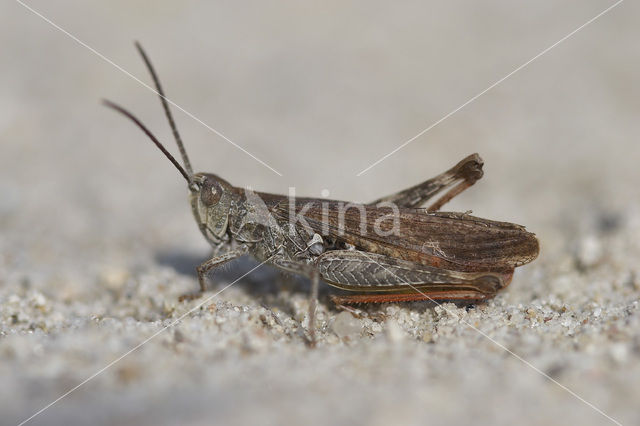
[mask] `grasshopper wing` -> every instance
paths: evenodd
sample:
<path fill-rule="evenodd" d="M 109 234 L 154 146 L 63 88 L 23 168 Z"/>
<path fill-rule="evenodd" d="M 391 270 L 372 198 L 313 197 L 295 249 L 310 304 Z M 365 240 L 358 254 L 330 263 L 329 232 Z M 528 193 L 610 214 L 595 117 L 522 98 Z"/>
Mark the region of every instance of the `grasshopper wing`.
<path fill-rule="evenodd" d="M 488 220 L 461 213 L 427 213 L 425 209 L 379 207 L 367 205 L 304 198 L 296 200 L 296 204 L 291 210 L 288 201 L 279 203 L 272 211 L 276 217 L 286 220 L 296 220 L 310 232 L 314 232 L 340 243 L 352 245 L 365 252 L 374 253 L 449 270 L 467 272 L 510 272 L 513 268 L 528 263 L 537 257 L 539 249 L 538 241 L 534 234 L 528 232 L 520 225 Z M 288 218 L 295 212 L 296 218 Z"/>

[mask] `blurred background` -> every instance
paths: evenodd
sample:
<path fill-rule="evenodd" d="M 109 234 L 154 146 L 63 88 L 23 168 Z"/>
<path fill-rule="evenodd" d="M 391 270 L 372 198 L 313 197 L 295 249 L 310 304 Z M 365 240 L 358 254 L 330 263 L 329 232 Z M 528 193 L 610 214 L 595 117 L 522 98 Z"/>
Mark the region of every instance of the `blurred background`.
<path fill-rule="evenodd" d="M 561 306 L 571 305 L 591 319 L 596 308 L 611 308 L 623 337 L 601 337 L 611 326 L 604 322 L 585 334 L 596 339 L 588 343 L 562 332 L 558 341 L 511 341 L 509 347 L 554 367 L 566 354 L 551 348 L 568 346 L 577 359 L 557 365 L 583 365 L 562 378 L 619 421 L 638 422 L 630 386 L 637 381 L 640 339 L 630 324 L 637 324 L 640 199 L 640 119 L 640 52 L 637 2 L 623 2 L 365 173 L 356 175 L 606 9 L 613 1 L 568 1 L 338 2 L 56 1 L 30 0 L 24 3 L 96 51 L 92 52 L 14 0 L 0 3 L 0 281 L 2 402 L 11 421 L 20 421 L 155 331 L 154 323 L 169 318 L 161 303 L 175 303 L 176 295 L 196 287 L 192 267 L 206 258 L 209 249 L 193 222 L 182 177 L 135 126 L 99 104 L 105 97 L 130 109 L 177 155 L 158 97 L 122 70 L 149 84 L 150 79 L 132 43 L 140 40 L 153 61 L 170 99 L 281 174 L 274 172 L 182 112 L 173 110 L 195 170 L 217 173 L 235 185 L 284 194 L 294 185 L 297 194 L 318 197 L 325 188 L 333 198 L 365 202 L 413 185 L 447 169 L 469 153 L 478 152 L 485 161 L 485 178 L 445 207 L 449 211 L 472 211 L 478 216 L 524 224 L 541 239 L 542 251 L 538 261 L 518 273 L 510 290 L 492 309 L 519 309 L 547 295 Z M 106 378 L 33 420 L 45 424 L 85 421 L 95 415 L 99 424 L 226 421 L 259 420 L 268 423 L 325 418 L 328 406 L 338 422 L 383 423 L 390 419 L 419 423 L 444 406 L 435 422 L 459 423 L 473 415 L 493 423 L 548 420 L 561 413 L 589 425 L 610 421 L 534 373 L 523 386 L 509 387 L 504 362 L 516 373 L 528 369 L 485 342 L 458 355 L 449 343 L 433 350 L 420 369 L 432 362 L 463 382 L 458 389 L 445 374 L 427 381 L 411 380 L 406 360 L 422 350 L 409 338 L 401 355 L 388 354 L 388 344 L 373 345 L 365 334 L 348 345 L 344 339 L 308 355 L 302 340 L 271 338 L 267 351 L 233 363 L 233 345 L 174 353 L 146 352 L 150 369 L 157 358 L 165 381 L 134 378 L 125 402 L 112 391 L 118 387 Z M 403 414 L 397 417 L 383 396 L 406 384 Z M 192 356 L 217 371 L 179 377 Z M 248 286 L 229 296 L 239 306 L 260 306 Z M 218 374 L 224 364 L 225 379 L 195 386 L 199 374 Z M 418 310 L 432 331 L 438 329 L 437 318 L 423 306 Z M 120 325 L 110 330 L 90 325 L 107 316 Z M 329 384 L 332 373 L 339 376 L 345 367 L 344 388 Z M 338 313 L 327 303 L 324 317 L 328 325 Z M 513 404 L 492 400 L 509 389 Z M 523 332 L 520 327 L 504 328 L 502 338 Z M 367 384 L 365 388 L 348 388 L 347 377 Z M 159 306 L 143 305 L 166 289 Z M 274 408 L 285 399 L 290 417 Z M 305 286 L 292 293 L 304 304 Z M 127 293 L 127 302 L 104 295 Z M 185 396 L 167 404 L 179 388 Z M 221 409 L 214 414 L 203 409 L 208 404 Z M 394 379 L 376 380 L 381 370 Z M 273 398 L 273 387 L 288 397 Z M 304 308 L 291 307 L 291 319 Z M 560 312 L 550 323 L 566 321 Z M 244 382 L 258 387 L 247 394 Z M 467 366 L 470 379 L 460 378 Z"/>

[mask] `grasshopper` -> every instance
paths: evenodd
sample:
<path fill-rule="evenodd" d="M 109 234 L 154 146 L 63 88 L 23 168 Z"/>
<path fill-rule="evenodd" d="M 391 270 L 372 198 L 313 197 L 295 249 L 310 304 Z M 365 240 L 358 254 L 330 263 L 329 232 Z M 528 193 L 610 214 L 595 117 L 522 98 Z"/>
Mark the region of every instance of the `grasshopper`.
<path fill-rule="evenodd" d="M 191 208 L 200 231 L 213 248 L 213 256 L 196 268 L 201 292 L 206 291 L 206 277 L 211 270 L 246 254 L 285 271 L 311 279 L 311 298 L 309 306 L 309 339 L 315 343 L 315 314 L 319 280 L 347 292 L 331 298 L 339 306 L 361 303 L 399 302 L 423 300 L 437 301 L 442 300 L 482 301 L 493 297 L 512 280 L 514 269 L 535 259 L 540 251 L 537 238 L 520 225 L 474 217 L 468 213 L 440 212 L 443 205 L 483 177 L 483 162 L 478 154 L 472 154 L 445 172 L 417 185 L 366 204 L 348 203 L 342 201 L 289 196 L 244 190 L 211 173 L 194 173 L 158 77 L 144 50 L 137 42 L 137 48 L 151 75 L 183 161 L 182 166 L 137 118 L 125 109 L 109 101 L 103 103 L 131 119 L 166 156 L 187 181 Z M 423 207 L 438 194 L 442 194 L 427 207 Z"/>

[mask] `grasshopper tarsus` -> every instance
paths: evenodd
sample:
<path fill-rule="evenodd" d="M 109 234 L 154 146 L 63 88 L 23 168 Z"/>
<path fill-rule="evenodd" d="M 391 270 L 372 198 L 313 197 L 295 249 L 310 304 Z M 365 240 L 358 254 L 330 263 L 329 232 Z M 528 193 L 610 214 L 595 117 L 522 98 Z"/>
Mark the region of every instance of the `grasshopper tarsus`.
<path fill-rule="evenodd" d="M 346 304 L 341 303 L 341 299 L 340 296 L 334 295 L 330 295 L 331 300 L 334 305 L 335 309 L 342 311 L 345 311 L 349 313 L 354 317 L 358 319 L 362 319 L 367 317 L 366 313 L 360 309 L 357 308 L 352 305 Z"/>
<path fill-rule="evenodd" d="M 384 322 L 388 316 L 384 313 L 380 312 L 369 313 L 357 308 L 353 305 L 363 304 L 361 303 L 345 304 L 341 303 L 343 299 L 339 296 L 331 295 L 330 298 L 334 304 L 334 307 L 338 310 L 347 312 L 351 314 L 354 318 L 359 319 L 370 319 L 376 322 Z"/>
<path fill-rule="evenodd" d="M 201 298 L 204 294 L 204 292 L 200 291 L 196 292 L 188 293 L 183 294 L 178 297 L 178 301 L 181 303 L 185 302 L 189 302 Z"/>
<path fill-rule="evenodd" d="M 539 247 L 537 239 L 520 225 L 477 218 L 464 213 L 439 212 L 443 205 L 474 184 L 483 176 L 483 162 L 478 154 L 470 155 L 445 172 L 414 186 L 367 204 L 261 193 L 236 187 L 218 176 L 208 173 L 194 173 L 157 74 L 142 47 L 135 43 L 151 75 L 183 160 L 181 165 L 135 116 L 120 106 L 107 101 L 106 105 L 129 118 L 144 132 L 187 180 L 191 210 L 203 236 L 214 248 L 214 256 L 197 268 L 200 291 L 206 291 L 206 277 L 210 270 L 246 254 L 250 254 L 258 260 L 311 279 L 311 299 L 309 305 L 308 342 L 313 347 L 316 343 L 316 314 L 319 279 L 335 287 L 351 291 L 350 295 L 332 297 L 338 306 L 362 303 L 400 302 L 419 300 L 447 300 L 482 301 L 492 297 L 510 282 L 514 269 L 537 258 Z M 426 209 L 421 207 L 438 194 L 443 194 Z"/>

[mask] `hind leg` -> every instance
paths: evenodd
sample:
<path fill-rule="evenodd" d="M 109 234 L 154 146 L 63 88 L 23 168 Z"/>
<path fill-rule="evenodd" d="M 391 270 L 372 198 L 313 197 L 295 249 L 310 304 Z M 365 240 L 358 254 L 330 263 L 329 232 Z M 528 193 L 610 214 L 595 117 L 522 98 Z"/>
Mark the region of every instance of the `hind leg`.
<path fill-rule="evenodd" d="M 511 277 L 511 273 L 478 272 L 465 272 L 453 271 L 373 253 L 354 250 L 338 250 L 327 252 L 317 258 L 315 262 L 322 279 L 331 285 L 355 293 L 351 295 L 332 297 L 337 304 L 397 302 L 420 300 L 472 300 L 481 301 L 494 297 L 498 291 L 507 285 Z"/>
<path fill-rule="evenodd" d="M 393 203 L 400 207 L 415 208 L 422 206 L 433 197 L 445 189 L 450 188 L 450 190 L 428 208 L 430 212 L 439 210 L 442 206 L 467 188 L 471 186 L 483 176 L 482 166 L 483 162 L 478 154 L 472 154 L 462 160 L 449 170 L 433 178 L 412 187 L 379 199 L 369 204 L 374 205 L 382 202 Z"/>

